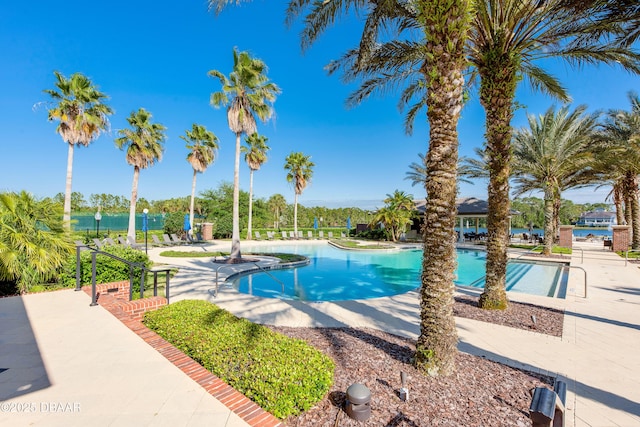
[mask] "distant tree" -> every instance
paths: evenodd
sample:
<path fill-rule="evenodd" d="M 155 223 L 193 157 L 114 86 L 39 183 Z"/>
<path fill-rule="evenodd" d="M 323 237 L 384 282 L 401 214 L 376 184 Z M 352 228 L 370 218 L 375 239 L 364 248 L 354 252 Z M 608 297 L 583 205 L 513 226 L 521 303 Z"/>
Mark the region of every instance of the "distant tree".
<path fill-rule="evenodd" d="M 118 131 L 119 137 L 115 139 L 116 146 L 121 150 L 126 149 L 126 162 L 134 167 L 134 172 L 130 205 L 128 232 L 127 233 L 128 237 L 135 239 L 135 222 L 137 195 L 140 170 L 148 168 L 161 160 L 164 148 L 163 143 L 166 138 L 165 132 L 166 128 L 160 124 L 151 122 L 152 114 L 141 108 L 136 112 L 132 112 L 127 120 L 132 129 L 123 129 Z"/>
<path fill-rule="evenodd" d="M 75 73 L 68 79 L 59 72 L 55 70 L 56 81 L 55 85 L 57 89 L 48 89 L 43 91 L 51 96 L 56 104 L 50 107 L 48 111 L 48 121 L 59 121 L 57 131 L 68 145 L 67 170 L 63 214 L 63 219 L 66 229 L 70 231 L 70 220 L 72 200 L 72 179 L 74 146 L 87 146 L 108 128 L 108 115 L 112 114 L 112 109 L 103 102 L 108 97 L 99 90 L 87 77 L 80 73 Z"/>
<path fill-rule="evenodd" d="M 316 165 L 310 160 L 310 156 L 305 155 L 301 152 L 291 152 L 286 158 L 284 168 L 287 172 L 286 178 L 288 183 L 293 183 L 294 189 L 294 232 L 297 236 L 298 231 L 297 216 L 298 198 L 310 182 L 313 174 L 313 167 Z"/>
<path fill-rule="evenodd" d="M 15 282 L 20 293 L 28 292 L 31 287 L 54 279 L 58 270 L 63 264 L 66 258 L 73 253 L 74 247 L 65 230 L 62 218 L 62 208 L 50 199 L 38 200 L 29 193 L 23 191 L 19 193 L 0 193 L 0 281 Z"/>
<path fill-rule="evenodd" d="M 201 192 L 203 210 L 207 211 L 207 220 L 212 222 L 214 225 L 213 233 L 215 238 L 230 238 L 232 235 L 233 218 L 232 209 L 234 197 L 234 188 L 232 183 L 226 182 L 222 182 L 216 190 L 210 189 Z M 244 191 L 239 191 L 240 210 L 239 214 L 241 223 L 245 223 L 247 219 L 248 215 L 247 209 L 248 205 L 248 193 Z"/>
<path fill-rule="evenodd" d="M 190 233 L 193 229 L 196 181 L 197 173 L 203 173 L 215 159 L 215 152 L 218 148 L 218 137 L 212 132 L 207 130 L 206 127 L 193 123 L 191 131 L 185 131 L 185 135 L 180 137 L 187 142 L 186 148 L 190 151 L 187 157 L 187 161 L 192 165 L 193 173 L 191 195 L 189 210 Z"/>
<path fill-rule="evenodd" d="M 233 70 L 228 77 L 216 70 L 209 71 L 209 76 L 217 78 L 222 86 L 222 90 L 211 94 L 211 104 L 216 108 L 227 106 L 227 115 L 229 127 L 236 137 L 234 176 L 233 220 L 232 243 L 230 258 L 235 259 L 241 258 L 240 245 L 239 202 L 239 165 L 241 138 L 243 134 L 250 135 L 257 131 L 256 116 L 263 121 L 269 120 L 273 113 L 272 105 L 280 91 L 279 87 L 270 82 L 266 74 L 267 68 L 263 61 L 251 57 L 248 52 L 239 52 L 234 47 L 233 54 Z"/>
<path fill-rule="evenodd" d="M 281 217 L 287 206 L 286 200 L 284 196 L 280 194 L 273 194 L 267 202 L 268 209 L 272 213 L 273 217 L 273 227 L 279 230 L 280 226 L 280 221 Z"/>
<path fill-rule="evenodd" d="M 373 219 L 369 225 L 373 228 L 376 228 L 378 224 L 382 224 L 387 234 L 392 241 L 397 241 L 400 236 L 406 230 L 406 226 L 412 223 L 412 219 L 414 215 L 415 207 L 413 196 L 404 192 L 396 189 L 393 194 L 388 194 L 384 201 L 385 206 L 374 213 Z"/>
<path fill-rule="evenodd" d="M 252 225 L 253 181 L 253 172 L 259 170 L 262 164 L 266 162 L 267 158 L 266 152 L 270 149 L 266 144 L 268 138 L 257 133 L 253 133 L 246 138 L 247 145 L 240 148 L 245 154 L 245 160 L 250 169 L 249 212 L 247 231 L 247 239 L 251 241 Z"/>

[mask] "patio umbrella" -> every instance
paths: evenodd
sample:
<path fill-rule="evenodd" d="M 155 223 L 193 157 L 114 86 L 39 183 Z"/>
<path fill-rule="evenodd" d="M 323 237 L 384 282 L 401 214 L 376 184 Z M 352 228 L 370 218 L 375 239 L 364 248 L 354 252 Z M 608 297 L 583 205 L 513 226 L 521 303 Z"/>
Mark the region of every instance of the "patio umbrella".
<path fill-rule="evenodd" d="M 351 229 L 351 222 L 350 215 L 347 219 L 346 227 L 348 231 L 349 230 Z"/>
<path fill-rule="evenodd" d="M 183 227 L 184 231 L 188 233 L 191 228 L 189 217 L 189 214 L 185 214 L 184 221 L 184 225 Z"/>
<path fill-rule="evenodd" d="M 317 230 L 318 226 L 318 221 L 316 217 L 314 217 L 314 221 L 313 228 Z"/>

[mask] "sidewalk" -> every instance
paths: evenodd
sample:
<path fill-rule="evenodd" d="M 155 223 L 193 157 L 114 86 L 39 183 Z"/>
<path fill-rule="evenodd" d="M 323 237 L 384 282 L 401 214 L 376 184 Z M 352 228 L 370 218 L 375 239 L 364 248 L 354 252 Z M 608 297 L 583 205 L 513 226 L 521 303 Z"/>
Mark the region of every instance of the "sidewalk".
<path fill-rule="evenodd" d="M 246 423 L 116 318 L 100 306 L 90 307 L 91 299 L 83 292 L 61 291 L 0 299 L 0 425 L 13 427 L 28 426 L 92 427 L 103 426 L 194 426 L 246 427 Z"/>

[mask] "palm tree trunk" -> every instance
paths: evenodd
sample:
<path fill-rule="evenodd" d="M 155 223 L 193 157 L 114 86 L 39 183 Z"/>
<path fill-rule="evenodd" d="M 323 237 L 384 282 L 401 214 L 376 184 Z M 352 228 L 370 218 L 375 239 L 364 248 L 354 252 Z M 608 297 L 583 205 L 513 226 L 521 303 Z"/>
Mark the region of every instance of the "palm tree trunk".
<path fill-rule="evenodd" d="M 252 226 L 252 202 L 253 176 L 254 170 L 250 168 L 250 177 L 249 198 L 249 202 L 248 223 L 247 240 L 251 240 Z"/>
<path fill-rule="evenodd" d="M 297 221 L 298 203 L 298 193 L 294 193 L 294 234 L 297 238 Z"/>
<path fill-rule="evenodd" d="M 632 223 L 632 249 L 640 249 L 640 205 L 638 197 L 638 180 L 637 176 L 633 176 L 632 193 L 631 201 Z"/>
<path fill-rule="evenodd" d="M 195 168 L 193 171 L 192 186 L 191 195 L 189 217 L 190 224 L 190 228 L 188 232 L 189 234 L 193 235 L 194 212 L 195 192 L 196 188 L 197 172 Z"/>
<path fill-rule="evenodd" d="M 71 218 L 71 207 L 72 185 L 73 160 L 74 154 L 74 144 L 68 142 L 68 154 L 66 176 L 65 195 L 64 199 L 63 220 L 64 227 L 67 231 L 71 231 L 71 226 L 70 222 Z"/>
<path fill-rule="evenodd" d="M 427 95 L 427 113 L 430 131 L 429 149 L 426 160 L 427 179 L 426 184 L 427 198 L 423 232 L 424 251 L 423 255 L 420 293 L 421 309 L 420 334 L 416 343 L 415 366 L 421 371 L 430 375 L 447 375 L 454 372 L 458 338 L 453 315 L 454 276 L 456 265 L 455 231 L 457 179 L 458 141 L 457 125 L 462 107 L 464 80 L 462 72 L 465 66 L 463 51 L 470 19 L 470 0 L 453 0 L 448 8 L 442 8 L 438 2 L 417 1 L 429 35 L 426 50 L 432 53 L 433 58 L 422 66 L 428 88 Z"/>
<path fill-rule="evenodd" d="M 543 255 L 551 255 L 552 251 L 554 234 L 554 203 L 553 190 L 547 182 L 544 193 L 544 244 Z"/>
<path fill-rule="evenodd" d="M 241 133 L 236 133 L 235 161 L 234 166 L 233 202 L 232 223 L 232 244 L 230 256 L 231 259 L 237 259 L 241 258 L 240 245 L 239 222 L 239 176 L 240 154 Z"/>
<path fill-rule="evenodd" d="M 490 175 L 488 191 L 486 278 L 484 292 L 480 295 L 479 306 L 486 309 L 506 309 L 508 304 L 506 293 L 506 278 L 508 236 L 510 210 L 509 187 L 512 130 L 510 125 L 513 114 L 513 102 L 517 80 L 516 66 L 513 59 L 500 51 L 500 42 L 495 53 L 486 55 L 488 63 L 479 69 L 481 78 L 480 99 L 486 113 L 486 134 L 488 161 Z"/>
<path fill-rule="evenodd" d="M 135 240 L 136 236 L 135 222 L 136 218 L 136 205 L 137 201 L 138 185 L 140 169 L 136 166 L 134 166 L 134 171 L 132 187 L 128 228 L 127 236 Z"/>
<path fill-rule="evenodd" d="M 623 197 L 620 183 L 616 182 L 613 186 L 613 198 L 616 211 L 616 221 L 618 225 L 624 225 L 625 223 L 623 201 Z"/>

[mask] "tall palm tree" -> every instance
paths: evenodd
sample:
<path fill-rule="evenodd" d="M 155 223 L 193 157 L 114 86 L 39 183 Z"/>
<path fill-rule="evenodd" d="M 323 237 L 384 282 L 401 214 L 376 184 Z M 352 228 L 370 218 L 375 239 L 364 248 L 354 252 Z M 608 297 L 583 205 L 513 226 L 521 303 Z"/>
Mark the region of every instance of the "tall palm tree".
<path fill-rule="evenodd" d="M 598 153 L 602 171 L 609 177 L 613 177 L 616 189 L 620 192 L 625 205 L 626 222 L 632 228 L 632 249 L 640 249 L 640 204 L 638 200 L 639 190 L 640 158 L 640 98 L 635 92 L 629 92 L 628 96 L 631 106 L 630 111 L 615 109 L 608 111 L 599 136 L 600 142 Z"/>
<path fill-rule="evenodd" d="M 282 214 L 285 210 L 287 206 L 286 200 L 284 196 L 280 194 L 273 194 L 267 202 L 268 210 L 273 214 L 274 222 L 274 228 L 280 228 L 280 219 Z"/>
<path fill-rule="evenodd" d="M 553 107 L 549 108 L 545 114 L 537 117 L 532 115 L 528 117 L 529 127 L 516 130 L 513 139 L 513 171 L 516 197 L 533 190 L 542 190 L 544 194 L 545 219 L 544 224 L 544 255 L 551 254 L 559 220 L 558 215 L 562 191 L 592 184 L 594 180 L 592 146 L 599 114 L 586 114 L 587 107 L 583 105 L 570 111 L 568 106 L 564 106 L 557 113 Z"/>
<path fill-rule="evenodd" d="M 189 215 L 190 229 L 190 233 L 193 229 L 195 194 L 197 173 L 203 173 L 215 159 L 215 152 L 218 148 L 218 137 L 212 132 L 207 130 L 205 126 L 200 125 L 193 123 L 191 131 L 186 130 L 185 135 L 179 137 L 187 142 L 186 147 L 190 151 L 187 157 L 187 161 L 192 165 L 193 173 Z"/>
<path fill-rule="evenodd" d="M 405 179 L 411 181 L 411 185 L 414 186 L 419 185 L 424 187 L 427 177 L 427 173 L 425 159 L 425 155 L 419 152 L 418 155 L 420 162 L 412 162 L 409 166 L 409 170 L 405 174 Z M 458 163 L 458 183 L 466 183 L 470 184 L 474 183 L 469 178 L 484 178 L 485 176 L 476 176 L 476 171 L 471 169 L 476 163 L 476 159 L 470 159 L 465 157 L 461 157 Z M 475 153 L 479 153 L 477 149 Z M 481 165 L 479 169 L 482 169 Z M 486 176 L 488 177 L 488 171 Z"/>
<path fill-rule="evenodd" d="M 29 193 L 23 191 L 19 193 L 0 193 L 0 281 L 16 282 L 19 293 L 26 293 L 34 285 L 39 284 L 55 278 L 60 268 L 68 257 L 73 253 L 74 246 L 65 230 L 61 207 L 50 199 L 39 200 Z"/>
<path fill-rule="evenodd" d="M 126 149 L 126 159 L 127 163 L 133 166 L 134 170 L 130 206 L 129 220 L 127 236 L 135 240 L 135 220 L 139 175 L 141 169 L 145 169 L 153 165 L 162 158 L 162 154 L 164 149 L 163 144 L 166 138 L 164 131 L 166 130 L 165 126 L 151 121 L 152 115 L 142 107 L 137 111 L 131 113 L 127 120 L 132 129 L 123 129 L 118 131 L 119 137 L 115 139 L 115 145 L 120 149 Z"/>
<path fill-rule="evenodd" d="M 415 209 L 415 204 L 413 200 L 413 196 L 399 190 L 395 190 L 393 194 L 388 194 L 384 201 L 386 206 L 376 212 L 369 226 L 374 226 L 380 223 L 384 224 L 386 232 L 391 240 L 395 242 L 406 229 L 407 224 L 411 224 Z"/>
<path fill-rule="evenodd" d="M 298 198 L 310 182 L 313 174 L 313 167 L 316 165 L 310 160 L 310 156 L 305 155 L 301 152 L 291 152 L 286 158 L 284 168 L 287 172 L 286 178 L 288 183 L 293 183 L 294 189 L 294 232 L 296 236 L 298 235 L 297 224 Z"/>
<path fill-rule="evenodd" d="M 256 116 L 263 122 L 269 119 L 273 113 L 272 104 L 281 90 L 274 83 L 270 82 L 266 74 L 267 68 L 263 61 L 253 58 L 246 52 L 239 52 L 234 47 L 233 54 L 233 68 L 228 77 L 216 70 L 209 71 L 208 75 L 217 78 L 222 86 L 222 90 L 211 94 L 211 104 L 216 108 L 227 105 L 227 115 L 229 127 L 236 137 L 234 172 L 233 214 L 231 259 L 241 259 L 239 224 L 239 169 L 241 138 L 243 134 L 250 135 L 256 132 Z"/>
<path fill-rule="evenodd" d="M 48 111 L 48 121 L 59 121 L 57 131 L 68 145 L 66 181 L 63 214 L 63 220 L 66 229 L 70 230 L 73 161 L 74 148 L 76 145 L 87 146 L 96 139 L 100 134 L 108 128 L 108 121 L 107 116 L 113 113 L 112 109 L 103 102 L 108 97 L 99 90 L 87 77 L 80 73 L 75 73 L 68 79 L 59 72 L 55 71 L 56 80 L 55 85 L 57 89 L 48 89 L 43 91 L 51 96 L 56 103 Z"/>
<path fill-rule="evenodd" d="M 247 146 L 241 147 L 241 151 L 245 152 L 245 159 L 250 170 L 249 204 L 248 221 L 247 239 L 251 240 L 252 227 L 253 181 L 253 173 L 258 170 L 267 159 L 266 152 L 270 149 L 266 144 L 268 138 L 257 133 L 252 133 L 246 140 Z"/>
<path fill-rule="evenodd" d="M 468 58 L 480 79 L 479 89 L 480 101 L 486 112 L 486 150 L 490 174 L 488 196 L 486 285 L 479 302 L 480 307 L 491 309 L 503 309 L 507 307 L 506 286 L 506 274 L 510 203 L 509 198 L 509 186 L 512 132 L 511 127 L 516 87 L 522 76 L 526 77 L 533 87 L 564 101 L 569 101 L 569 96 L 556 78 L 537 65 L 538 60 L 545 58 L 562 58 L 572 66 L 596 63 L 617 64 L 638 74 L 640 56 L 611 38 L 621 27 L 612 22 L 605 29 L 600 11 L 600 2 L 595 1 L 569 7 L 564 0 L 539 1 L 527 0 L 506 0 L 501 2 L 489 1 L 476 2 L 476 12 L 467 50 Z"/>

